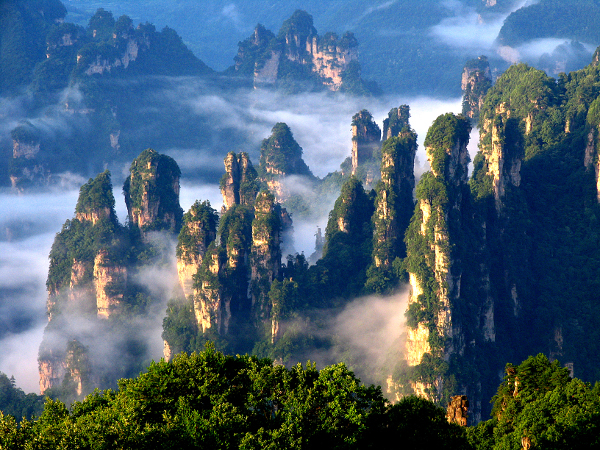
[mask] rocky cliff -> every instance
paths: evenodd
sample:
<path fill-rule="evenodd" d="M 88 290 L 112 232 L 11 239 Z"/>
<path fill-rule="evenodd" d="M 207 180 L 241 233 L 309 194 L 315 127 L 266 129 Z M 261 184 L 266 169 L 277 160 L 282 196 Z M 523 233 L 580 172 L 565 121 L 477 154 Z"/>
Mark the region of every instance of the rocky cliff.
<path fill-rule="evenodd" d="M 384 126 L 390 137 L 385 141 L 381 150 L 381 180 L 376 189 L 375 212 L 373 217 L 374 233 L 373 261 L 375 267 L 390 271 L 395 258 L 403 259 L 406 255 L 404 236 L 414 209 L 413 192 L 415 184 L 414 169 L 414 162 L 417 148 L 416 133 L 411 129 L 408 122 L 409 110 L 407 105 L 392 109 Z"/>
<path fill-rule="evenodd" d="M 181 226 L 183 212 L 179 204 L 179 184 L 180 170 L 177 164 L 172 158 L 158 153 L 152 149 L 146 149 L 133 162 L 130 168 L 130 174 L 125 181 L 123 189 L 130 222 L 138 227 L 144 232 L 165 230 L 173 232 L 178 232 Z"/>
<path fill-rule="evenodd" d="M 277 36 L 259 24 L 249 38 L 239 44 L 239 48 L 232 71 L 253 77 L 254 87 L 267 86 L 279 86 L 289 89 L 296 89 L 295 84 L 308 86 L 312 85 L 334 91 L 351 89 L 352 83 L 362 84 L 358 62 L 358 42 L 352 33 L 348 32 L 341 37 L 334 33 L 327 33 L 321 38 L 314 27 L 312 15 L 298 9 L 289 19 L 284 22 Z"/>
<path fill-rule="evenodd" d="M 471 119 L 476 123 L 479 117 L 479 112 L 483 104 L 485 95 L 492 85 L 492 80 L 489 62 L 485 56 L 481 56 L 476 59 L 471 60 L 466 63 L 462 73 L 461 84 L 461 88 L 463 92 L 463 99 L 462 114 Z"/>
<path fill-rule="evenodd" d="M 281 242 L 284 229 L 291 226 L 291 217 L 276 201 L 274 195 L 265 189 L 258 194 L 259 182 L 248 155 L 229 153 L 225 159 L 226 172 L 221 181 L 221 190 L 225 205 L 217 224 L 217 213 L 206 203 L 196 203 L 184 217 L 184 225 L 179 235 L 177 250 L 179 275 L 185 298 L 173 300 L 168 308 L 164 334 L 165 346 L 168 352 L 199 349 L 202 343 L 209 339 L 218 342 L 230 342 L 233 349 L 242 349 L 245 342 L 254 339 L 274 340 L 278 334 L 270 292 L 272 284 L 282 278 L 282 263 Z M 183 340 L 175 331 L 175 326 L 188 328 L 190 334 Z M 275 307 L 277 315 L 281 312 L 280 307 Z"/>
<path fill-rule="evenodd" d="M 11 132 L 12 144 L 12 157 L 10 161 L 10 173 L 9 175 L 12 188 L 21 191 L 32 185 L 44 184 L 48 175 L 45 165 L 38 158 L 41 146 L 40 131 L 29 122 L 26 122 L 14 128 Z"/>
<path fill-rule="evenodd" d="M 410 109 L 409 105 L 401 105 L 400 107 L 391 109 L 383 123 L 383 131 L 382 135 L 384 141 L 392 137 L 400 135 L 404 128 L 410 129 L 409 119 L 410 117 Z"/>
<path fill-rule="evenodd" d="M 282 228 L 280 207 L 275 201 L 275 197 L 267 191 L 262 191 L 257 197 L 254 206 L 254 218 L 252 225 L 251 270 L 251 283 L 250 288 L 252 300 L 252 308 L 258 325 L 270 320 L 272 305 L 270 304 L 269 291 L 274 280 L 279 279 L 280 273 L 282 256 L 281 251 L 281 236 Z M 279 328 L 273 324 L 272 329 Z"/>
<path fill-rule="evenodd" d="M 277 123 L 273 128 L 270 136 L 262 141 L 260 152 L 260 158 L 259 169 L 260 181 L 265 184 L 268 188 L 275 196 L 278 202 L 282 202 L 290 198 L 291 193 L 286 184 L 286 177 L 291 176 L 295 176 L 304 177 L 303 183 L 309 185 L 316 180 L 314 176 L 302 158 L 303 150 L 294 138 L 290 128 L 284 123 Z"/>
<path fill-rule="evenodd" d="M 216 232 L 218 220 L 218 216 L 208 201 L 201 202 L 197 200 L 183 217 L 183 225 L 179 234 L 176 253 L 177 259 L 177 269 L 180 283 L 183 293 L 186 298 L 193 293 L 193 278 L 198 270 L 201 266 L 205 255 L 210 245 L 216 238 Z"/>
<path fill-rule="evenodd" d="M 370 162 L 375 162 L 375 167 L 378 167 L 379 163 L 378 152 L 381 145 L 381 130 L 374 120 L 371 114 L 366 110 L 361 110 L 352 117 L 351 129 L 352 131 L 352 151 L 351 155 L 352 169 L 352 174 L 366 180 L 366 184 L 370 185 L 377 177 L 375 168 L 369 165 Z M 359 167 L 363 167 L 365 174 L 359 173 Z"/>
<path fill-rule="evenodd" d="M 408 251 L 407 265 L 411 287 L 407 316 L 409 329 L 407 334 L 406 353 L 409 366 L 419 366 L 426 359 L 446 360 L 456 353 L 462 353 L 464 349 L 463 337 L 453 314 L 460 300 L 462 275 L 461 256 L 449 243 L 460 238 L 461 222 L 454 212 L 464 209 L 464 192 L 467 185 L 467 165 L 469 161 L 467 145 L 469 139 L 470 125 L 464 117 L 447 114 L 437 118 L 429 130 L 425 141 L 427 156 L 433 170 L 422 177 L 417 188 L 418 209 L 413 218 L 407 235 Z M 442 392 L 445 380 L 439 376 L 433 378 L 412 380 L 412 386 L 415 392 L 435 399 Z"/>
<path fill-rule="evenodd" d="M 105 171 L 81 187 L 74 218 L 67 221 L 55 238 L 50 255 L 50 265 L 47 282 L 48 294 L 48 322 L 39 354 L 40 387 L 42 391 L 68 401 L 79 399 L 96 387 L 107 387 L 118 378 L 131 375 L 140 369 L 141 361 L 148 356 L 143 336 L 155 299 L 141 275 L 150 265 L 156 269 L 166 265 L 162 257 L 161 248 L 149 240 L 144 242 L 137 228 L 126 228 L 119 224 L 115 212 L 110 173 Z M 160 200 L 170 199 L 174 194 L 174 182 L 173 171 L 165 170 L 160 162 L 156 164 L 156 155 L 150 154 L 147 160 L 143 158 L 145 170 L 133 170 L 133 190 L 147 188 L 150 192 L 142 191 L 140 196 L 150 200 L 158 189 Z M 153 219 L 162 223 L 160 212 L 168 206 L 146 208 L 159 213 Z M 105 363 L 107 354 L 121 362 L 117 365 Z M 171 218 L 179 205 L 177 198 L 171 210 Z M 136 186 L 136 178 L 144 179 L 147 183 Z M 172 220 L 168 220 L 167 232 L 171 231 Z M 160 229 L 147 222 L 148 229 Z M 195 249 L 186 248 L 188 257 Z M 166 186 L 160 183 L 164 178 Z"/>
<path fill-rule="evenodd" d="M 227 210 L 236 205 L 240 205 L 247 206 L 252 205 L 259 191 L 259 182 L 257 173 L 253 166 L 247 153 L 243 152 L 237 155 L 233 152 L 229 152 L 224 161 L 225 167 L 225 172 L 220 181 L 220 188 L 223 199 L 223 209 Z"/>
<path fill-rule="evenodd" d="M 79 396 L 84 391 L 89 391 L 90 385 L 86 385 L 90 364 L 83 351 L 74 329 L 77 315 L 88 319 L 107 318 L 120 311 L 127 284 L 127 270 L 115 255 L 119 240 L 124 239 L 116 218 L 109 172 L 104 172 L 81 187 L 74 218 L 66 223 L 56 237 L 50 255 L 50 266 L 47 283 L 48 291 L 48 323 L 40 350 L 39 362 L 40 370 L 40 386 L 42 394 L 49 389 L 56 389 L 62 386 Z"/>

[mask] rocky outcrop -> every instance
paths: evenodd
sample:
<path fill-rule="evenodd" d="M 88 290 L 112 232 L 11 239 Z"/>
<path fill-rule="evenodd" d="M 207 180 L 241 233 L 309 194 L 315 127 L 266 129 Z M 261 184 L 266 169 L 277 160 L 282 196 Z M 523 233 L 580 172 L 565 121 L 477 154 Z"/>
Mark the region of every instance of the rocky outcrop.
<path fill-rule="evenodd" d="M 226 255 L 219 248 L 212 246 L 205 255 L 202 265 L 197 274 L 198 281 L 195 286 L 193 297 L 193 306 L 195 318 L 199 329 L 204 333 L 211 331 L 217 335 L 221 335 L 227 333 L 231 316 L 231 312 L 230 303 L 225 298 L 220 279 L 223 275 L 223 271 L 226 263 L 225 259 Z"/>
<path fill-rule="evenodd" d="M 311 54 L 314 70 L 320 77 L 324 79 L 324 83 L 330 90 L 335 91 L 340 89 L 343 84 L 343 75 L 353 61 L 358 61 L 358 42 L 352 33 L 346 33 L 341 39 L 334 33 L 328 33 L 321 39 L 314 36 L 309 49 L 307 41 L 307 51 Z"/>
<path fill-rule="evenodd" d="M 466 63 L 462 73 L 461 86 L 463 93 L 463 102 L 462 111 L 463 115 L 472 119 L 474 123 L 477 123 L 479 116 L 479 112 L 483 104 L 485 95 L 492 85 L 492 80 L 489 62 L 485 56 L 481 56 L 476 59 L 471 60 Z"/>
<path fill-rule="evenodd" d="M 90 313 L 94 311 L 95 306 L 94 295 L 94 288 L 91 282 L 91 278 L 93 271 L 93 261 L 73 259 L 71 267 L 71 275 L 68 296 L 69 308 L 75 311 L 86 313 Z"/>
<path fill-rule="evenodd" d="M 382 155 L 381 166 L 381 182 L 378 186 L 373 219 L 374 229 L 373 252 L 373 264 L 379 268 L 391 269 L 392 263 L 396 258 L 403 258 L 407 255 L 404 243 L 404 236 L 414 209 L 413 192 L 415 186 L 414 163 L 417 148 L 416 133 L 410 129 L 408 121 L 409 112 L 408 105 L 403 107 L 392 109 L 384 125 L 384 129 L 392 136 L 385 141 L 381 151 Z"/>
<path fill-rule="evenodd" d="M 250 258 L 252 238 L 253 209 L 249 206 L 238 204 L 234 204 L 225 211 L 221 217 L 217 239 L 209 246 L 203 258 L 202 264 L 195 276 L 193 304 L 198 329 L 213 336 L 222 336 L 227 335 L 234 324 L 249 320 L 251 313 L 251 304 L 249 287 L 250 277 Z M 228 193 L 226 189 L 224 196 Z"/>
<path fill-rule="evenodd" d="M 46 168 L 37 158 L 40 152 L 41 144 L 39 130 L 28 122 L 18 126 L 11 131 L 12 143 L 12 157 L 10 166 L 10 177 L 12 189 L 22 190 L 29 186 L 36 185 L 43 185 L 47 183 L 48 174 Z"/>
<path fill-rule="evenodd" d="M 492 143 L 491 151 L 486 154 L 488 163 L 488 173 L 492 176 L 495 202 L 497 211 L 500 211 L 507 186 L 519 187 L 521 180 L 520 172 L 523 155 L 523 149 L 519 147 L 519 142 L 511 141 L 509 135 L 518 133 L 516 121 L 504 116 L 500 115 L 496 117 L 491 125 Z"/>
<path fill-rule="evenodd" d="M 101 318 L 109 318 L 111 315 L 120 313 L 128 278 L 128 272 L 126 267 L 122 265 L 116 264 L 109 258 L 107 250 L 101 250 L 96 256 L 94 261 L 93 278 L 95 293 L 97 315 Z"/>
<path fill-rule="evenodd" d="M 22 142 L 18 140 L 13 139 L 13 158 L 17 158 L 32 159 L 36 157 L 40 150 L 40 142 Z"/>
<path fill-rule="evenodd" d="M 279 67 L 281 55 L 281 52 L 277 51 L 271 51 L 270 56 L 269 55 L 261 66 L 256 65 L 254 72 L 254 87 L 257 88 L 266 85 L 272 85 L 276 83 L 279 71 Z"/>
<path fill-rule="evenodd" d="M 305 182 L 310 183 L 316 179 L 302 158 L 303 150 L 294 138 L 290 128 L 284 123 L 278 123 L 273 127 L 271 136 L 262 141 L 260 152 L 259 174 L 260 181 L 267 185 L 268 189 L 275 195 L 277 201 L 282 202 L 286 200 L 290 197 L 290 191 L 286 186 L 286 177 L 291 176 L 296 176 L 305 177 Z"/>
<path fill-rule="evenodd" d="M 400 107 L 391 109 L 383 123 L 383 132 L 382 136 L 384 141 L 392 137 L 397 136 L 406 128 L 406 131 L 410 131 L 410 126 L 409 122 L 410 114 L 410 109 L 408 105 L 401 105 Z"/>
<path fill-rule="evenodd" d="M 509 105 L 502 103 L 496 108 L 495 114 L 491 117 L 485 116 L 483 126 L 480 131 L 481 153 L 485 158 L 488 175 L 491 179 L 497 214 L 501 212 L 503 204 L 503 199 L 508 188 L 519 188 L 521 180 L 521 167 L 524 156 L 524 150 L 523 137 L 519 128 L 519 117 L 511 117 L 511 110 Z M 532 112 L 523 118 L 525 122 L 525 132 L 527 133 L 531 130 Z"/>
<path fill-rule="evenodd" d="M 40 352 L 40 357 L 38 358 L 38 362 L 40 394 L 43 395 L 50 389 L 55 387 L 60 386 L 65 375 L 64 358 L 64 352 L 59 353 L 50 351 L 43 352 L 45 353 Z"/>
<path fill-rule="evenodd" d="M 237 155 L 233 152 L 229 152 L 224 161 L 225 169 L 225 173 L 220 181 L 220 188 L 223 199 L 223 208 L 225 211 L 236 205 L 252 205 L 259 190 L 258 176 L 256 171 L 253 166 L 247 153 L 243 152 Z"/>
<path fill-rule="evenodd" d="M 115 354 L 127 353 L 127 344 L 119 341 L 128 331 L 120 327 L 117 322 L 104 320 L 117 314 L 126 323 L 125 311 L 135 305 L 138 299 L 146 301 L 143 288 L 131 282 L 129 260 L 136 253 L 129 253 L 142 244 L 124 233 L 116 218 L 110 173 L 105 171 L 81 187 L 74 218 L 67 221 L 55 238 L 50 255 L 50 266 L 47 283 L 48 291 L 48 320 L 39 354 L 40 387 L 42 392 L 59 387 L 61 394 L 73 399 L 79 399 L 97 385 L 101 377 L 115 368 L 100 367 L 96 378 L 91 371 L 91 359 L 98 357 L 88 351 L 88 346 L 100 341 L 105 348 L 102 354 L 114 344 L 118 349 Z M 136 298 L 126 298 L 130 287 Z"/>
<path fill-rule="evenodd" d="M 450 402 L 447 408 L 447 412 L 446 417 L 449 423 L 455 423 L 461 426 L 467 426 L 469 402 L 466 395 L 458 395 L 452 397 Z"/>
<path fill-rule="evenodd" d="M 589 123 L 589 117 L 588 122 L 590 126 L 587 136 L 587 140 L 584 155 L 584 165 L 587 170 L 594 170 L 595 174 L 596 188 L 596 197 L 599 204 L 600 202 L 600 159 L 598 155 L 600 152 L 600 146 L 598 141 L 599 131 L 600 127 L 598 123 Z"/>
<path fill-rule="evenodd" d="M 238 73 L 253 76 L 254 87 L 276 85 L 280 79 L 287 83 L 292 79 L 298 82 L 314 82 L 333 91 L 340 90 L 344 85 L 345 72 L 349 71 L 353 64 L 358 66 L 358 42 L 352 33 L 346 33 L 340 38 L 336 33 L 327 33 L 321 38 L 313 25 L 312 15 L 298 9 L 283 25 L 277 36 L 259 24 L 249 38 L 240 43 L 233 70 Z M 289 68 L 295 66 L 295 70 Z"/>
<path fill-rule="evenodd" d="M 418 221 L 405 239 L 414 246 L 408 256 L 409 279 L 411 287 L 407 314 L 409 327 L 406 345 L 406 355 L 409 366 L 420 365 L 427 352 L 433 357 L 447 360 L 453 353 L 462 353 L 464 344 L 458 324 L 453 320 L 453 310 L 460 297 L 462 276 L 460 255 L 453 251 L 450 243 L 460 237 L 453 235 L 461 230 L 461 225 L 453 211 L 461 210 L 467 179 L 467 166 L 469 159 L 467 148 L 470 126 L 464 117 L 447 114 L 437 118 L 428 132 L 425 142 L 427 156 L 433 171 L 424 175 L 420 182 L 417 196 L 418 210 L 414 220 Z M 413 380 L 411 384 L 414 391 L 425 393 L 430 397 L 441 389 L 443 382 L 442 378 L 433 380 Z M 427 316 L 431 318 L 427 320 L 420 319 Z"/>
<path fill-rule="evenodd" d="M 359 166 L 372 159 L 380 146 L 381 136 L 381 130 L 374 120 L 371 114 L 366 110 L 362 110 L 353 116 L 351 125 L 352 135 L 352 174 L 355 175 Z"/>
<path fill-rule="evenodd" d="M 164 230 L 172 232 L 178 232 L 181 226 L 183 212 L 179 204 L 179 184 L 180 170 L 177 164 L 171 157 L 159 154 L 154 149 L 147 149 L 142 152 L 130 166 L 130 174 L 125 181 L 123 189 L 130 222 L 140 228 L 143 232 Z"/>
<path fill-rule="evenodd" d="M 67 392 L 67 391 L 76 398 L 80 398 L 91 391 L 91 369 L 88 352 L 87 348 L 75 339 L 71 339 L 65 344 L 63 344 L 62 350 L 56 350 L 46 339 L 42 344 L 40 348 L 39 364 L 40 386 L 40 394 L 45 395 L 49 390 L 58 388 Z"/>
<path fill-rule="evenodd" d="M 252 225 L 251 270 L 251 292 L 253 313 L 258 323 L 264 322 L 270 318 L 271 307 L 268 294 L 273 281 L 279 277 L 281 265 L 281 234 L 282 228 L 280 207 L 275 201 L 275 197 L 267 191 L 262 191 L 257 197 L 254 206 L 254 218 Z"/>
<path fill-rule="evenodd" d="M 146 41 L 133 38 L 129 38 L 123 46 L 124 48 L 121 53 L 116 49 L 109 51 L 105 51 L 95 55 L 94 59 L 85 58 L 80 53 L 77 58 L 77 63 L 86 66 L 84 73 L 89 76 L 94 75 L 101 75 L 105 73 L 110 73 L 116 69 L 122 68 L 127 69 L 129 65 L 137 59 L 141 48 L 148 49 L 148 42 Z"/>
<path fill-rule="evenodd" d="M 71 384 L 74 389 L 75 395 L 79 397 L 85 392 L 89 391 L 90 362 L 88 356 L 88 351 L 81 343 L 74 339 L 67 343 L 66 353 L 64 367 L 65 365 L 65 377 L 68 384 Z"/>
<path fill-rule="evenodd" d="M 183 217 L 183 225 L 179 235 L 176 253 L 177 257 L 177 268 L 180 284 L 185 297 L 193 294 L 193 286 L 194 282 L 193 278 L 202 264 L 204 256 L 210 244 L 216 240 L 216 229 L 218 221 L 218 215 L 208 201 L 203 202 L 197 201 Z"/>

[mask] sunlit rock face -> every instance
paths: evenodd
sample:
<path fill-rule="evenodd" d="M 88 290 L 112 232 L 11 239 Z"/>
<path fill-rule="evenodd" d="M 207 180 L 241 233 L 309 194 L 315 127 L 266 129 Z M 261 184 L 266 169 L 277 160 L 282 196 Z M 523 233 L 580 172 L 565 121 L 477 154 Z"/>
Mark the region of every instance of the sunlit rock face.
<path fill-rule="evenodd" d="M 276 203 L 273 194 L 263 190 L 257 197 L 254 207 L 254 213 L 255 217 L 252 223 L 251 270 L 250 287 L 253 313 L 258 324 L 270 320 L 272 306 L 268 295 L 273 281 L 278 278 L 281 266 L 281 234 L 282 228 L 280 206 Z M 272 322 L 272 337 L 278 333 L 278 325 Z"/>
<path fill-rule="evenodd" d="M 209 201 L 201 202 L 197 200 L 183 218 L 183 225 L 178 238 L 178 242 L 176 251 L 177 261 L 177 270 L 181 288 L 185 297 L 193 294 L 194 276 L 202 264 L 204 256 L 211 243 L 215 241 L 218 218 L 215 210 L 211 206 Z"/>
<path fill-rule="evenodd" d="M 423 176 L 417 189 L 417 209 L 406 240 L 421 242 L 418 253 L 412 254 L 408 250 L 409 282 L 411 287 L 408 308 L 410 313 L 405 350 L 408 366 L 419 366 L 426 355 L 448 361 L 451 355 L 464 352 L 464 342 L 460 326 L 454 321 L 453 310 L 461 294 L 462 272 L 460 256 L 451 250 L 454 234 L 461 228 L 460 219 L 453 212 L 461 209 L 467 180 L 467 167 L 469 160 L 467 149 L 470 127 L 466 117 L 449 114 L 438 117 L 429 131 L 425 142 L 427 155 L 432 171 Z M 413 392 L 430 398 L 443 387 L 444 380 L 440 378 L 433 381 L 410 380 Z M 420 311 L 427 311 L 426 315 L 421 315 Z"/>
<path fill-rule="evenodd" d="M 496 110 L 496 116 L 492 118 L 485 117 L 481 131 L 481 152 L 487 163 L 487 170 L 492 179 L 493 191 L 497 212 L 501 212 L 506 191 L 509 186 L 520 187 L 521 177 L 520 172 L 524 154 L 522 144 L 518 129 L 519 125 L 518 120 L 511 117 L 510 109 L 502 103 Z M 527 116 L 523 119 L 526 123 L 526 133 L 531 127 L 531 117 Z M 489 134 L 492 139 L 485 139 Z"/>
<path fill-rule="evenodd" d="M 381 181 L 376 188 L 377 194 L 375 201 L 375 212 L 372 220 L 374 225 L 373 260 L 375 267 L 390 270 L 395 259 L 406 257 L 406 250 L 404 242 L 404 236 L 414 209 L 413 191 L 415 186 L 414 164 L 417 147 L 416 134 L 410 127 L 408 122 L 409 110 L 408 105 L 404 105 L 399 108 L 393 108 L 384 122 L 384 136 L 388 136 L 384 142 L 381 151 Z"/>
<path fill-rule="evenodd" d="M 467 396 L 463 395 L 456 395 L 458 396 L 453 396 L 447 408 L 447 413 L 446 417 L 449 423 L 455 423 L 461 426 L 467 426 L 468 413 L 469 403 Z"/>
<path fill-rule="evenodd" d="M 280 79 L 290 76 L 289 69 L 290 63 L 296 64 L 302 74 L 291 74 L 299 81 L 313 81 L 332 91 L 339 91 L 344 85 L 344 73 L 351 70 L 354 66 L 358 67 L 358 42 L 352 33 L 345 33 L 342 37 L 330 32 L 320 37 L 313 25 L 312 15 L 298 9 L 283 25 L 277 36 L 259 24 L 251 36 L 240 43 L 233 68 L 236 72 L 252 76 L 254 88 L 276 85 Z"/>
<path fill-rule="evenodd" d="M 107 251 L 100 251 L 95 257 L 93 275 L 97 312 L 98 317 L 107 319 L 112 315 L 120 312 L 128 277 L 128 272 L 126 267 L 115 263 L 111 261 Z"/>

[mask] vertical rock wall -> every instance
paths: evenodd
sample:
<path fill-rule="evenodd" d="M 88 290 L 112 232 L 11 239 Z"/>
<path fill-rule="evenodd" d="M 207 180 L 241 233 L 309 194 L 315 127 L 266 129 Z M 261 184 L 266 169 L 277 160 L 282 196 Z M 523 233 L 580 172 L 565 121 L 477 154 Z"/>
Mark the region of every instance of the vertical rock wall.
<path fill-rule="evenodd" d="M 380 148 L 381 132 L 379 127 L 375 122 L 371 114 L 366 110 L 362 110 L 353 116 L 351 128 L 352 130 L 352 175 L 356 174 L 358 166 L 373 158 L 375 153 Z"/>
<path fill-rule="evenodd" d="M 178 233 L 180 227 L 183 213 L 179 203 L 179 184 L 180 170 L 176 162 L 168 156 L 159 154 L 154 149 L 147 149 L 140 154 L 132 164 L 130 168 L 130 173 L 125 182 L 123 189 L 130 222 L 136 225 L 144 232 L 165 230 Z"/>
<path fill-rule="evenodd" d="M 427 155 L 433 171 L 423 176 L 417 188 L 418 211 L 413 218 L 406 240 L 412 246 L 408 253 L 408 269 L 411 288 L 408 309 L 408 322 L 409 328 L 406 345 L 406 355 L 409 366 L 418 366 L 424 363 L 425 354 L 429 355 L 428 364 L 435 364 L 434 360 L 447 360 L 455 352 L 462 352 L 463 344 L 460 329 L 453 319 L 453 309 L 460 298 L 462 271 L 460 255 L 452 250 L 452 243 L 458 239 L 461 228 L 460 218 L 454 212 L 461 210 L 467 178 L 467 166 L 469 159 L 467 148 L 470 126 L 464 117 L 448 114 L 438 117 L 428 132 L 425 142 Z M 444 378 L 416 379 L 410 383 L 415 392 L 435 399 L 443 387 Z"/>

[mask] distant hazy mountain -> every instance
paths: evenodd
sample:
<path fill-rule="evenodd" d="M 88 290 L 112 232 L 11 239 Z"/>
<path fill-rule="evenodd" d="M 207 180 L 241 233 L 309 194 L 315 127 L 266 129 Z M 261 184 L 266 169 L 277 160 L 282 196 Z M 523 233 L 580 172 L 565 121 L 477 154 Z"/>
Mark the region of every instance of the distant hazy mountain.
<path fill-rule="evenodd" d="M 474 0 L 452 1 L 424 0 L 361 0 L 320 2 L 315 0 L 274 0 L 269 2 L 229 0 L 209 0 L 201 2 L 190 0 L 105 0 L 64 0 L 68 13 L 67 19 L 84 25 L 99 6 L 111 10 L 116 16 L 127 13 L 136 23 L 149 21 L 159 27 L 167 25 L 177 30 L 188 47 L 203 61 L 216 70 L 222 70 L 232 65 L 238 42 L 246 38 L 259 22 L 270 30 L 278 30 L 281 23 L 297 9 L 302 9 L 313 15 L 315 28 L 343 34 L 346 30 L 353 32 L 360 44 L 359 50 L 364 78 L 376 81 L 385 91 L 415 94 L 458 95 L 461 69 L 467 60 L 486 54 L 499 71 L 515 60 L 524 61 L 552 72 L 575 70 L 587 64 L 594 48 L 600 44 L 595 28 L 588 25 L 600 16 L 600 8 L 595 0 L 568 2 L 549 0 L 534 2 L 523 0 Z M 577 39 L 583 46 L 563 45 Z M 537 45 L 521 48 L 532 40 Z M 503 48 L 500 44 L 516 47 Z M 539 41 L 549 38 L 554 41 Z"/>

